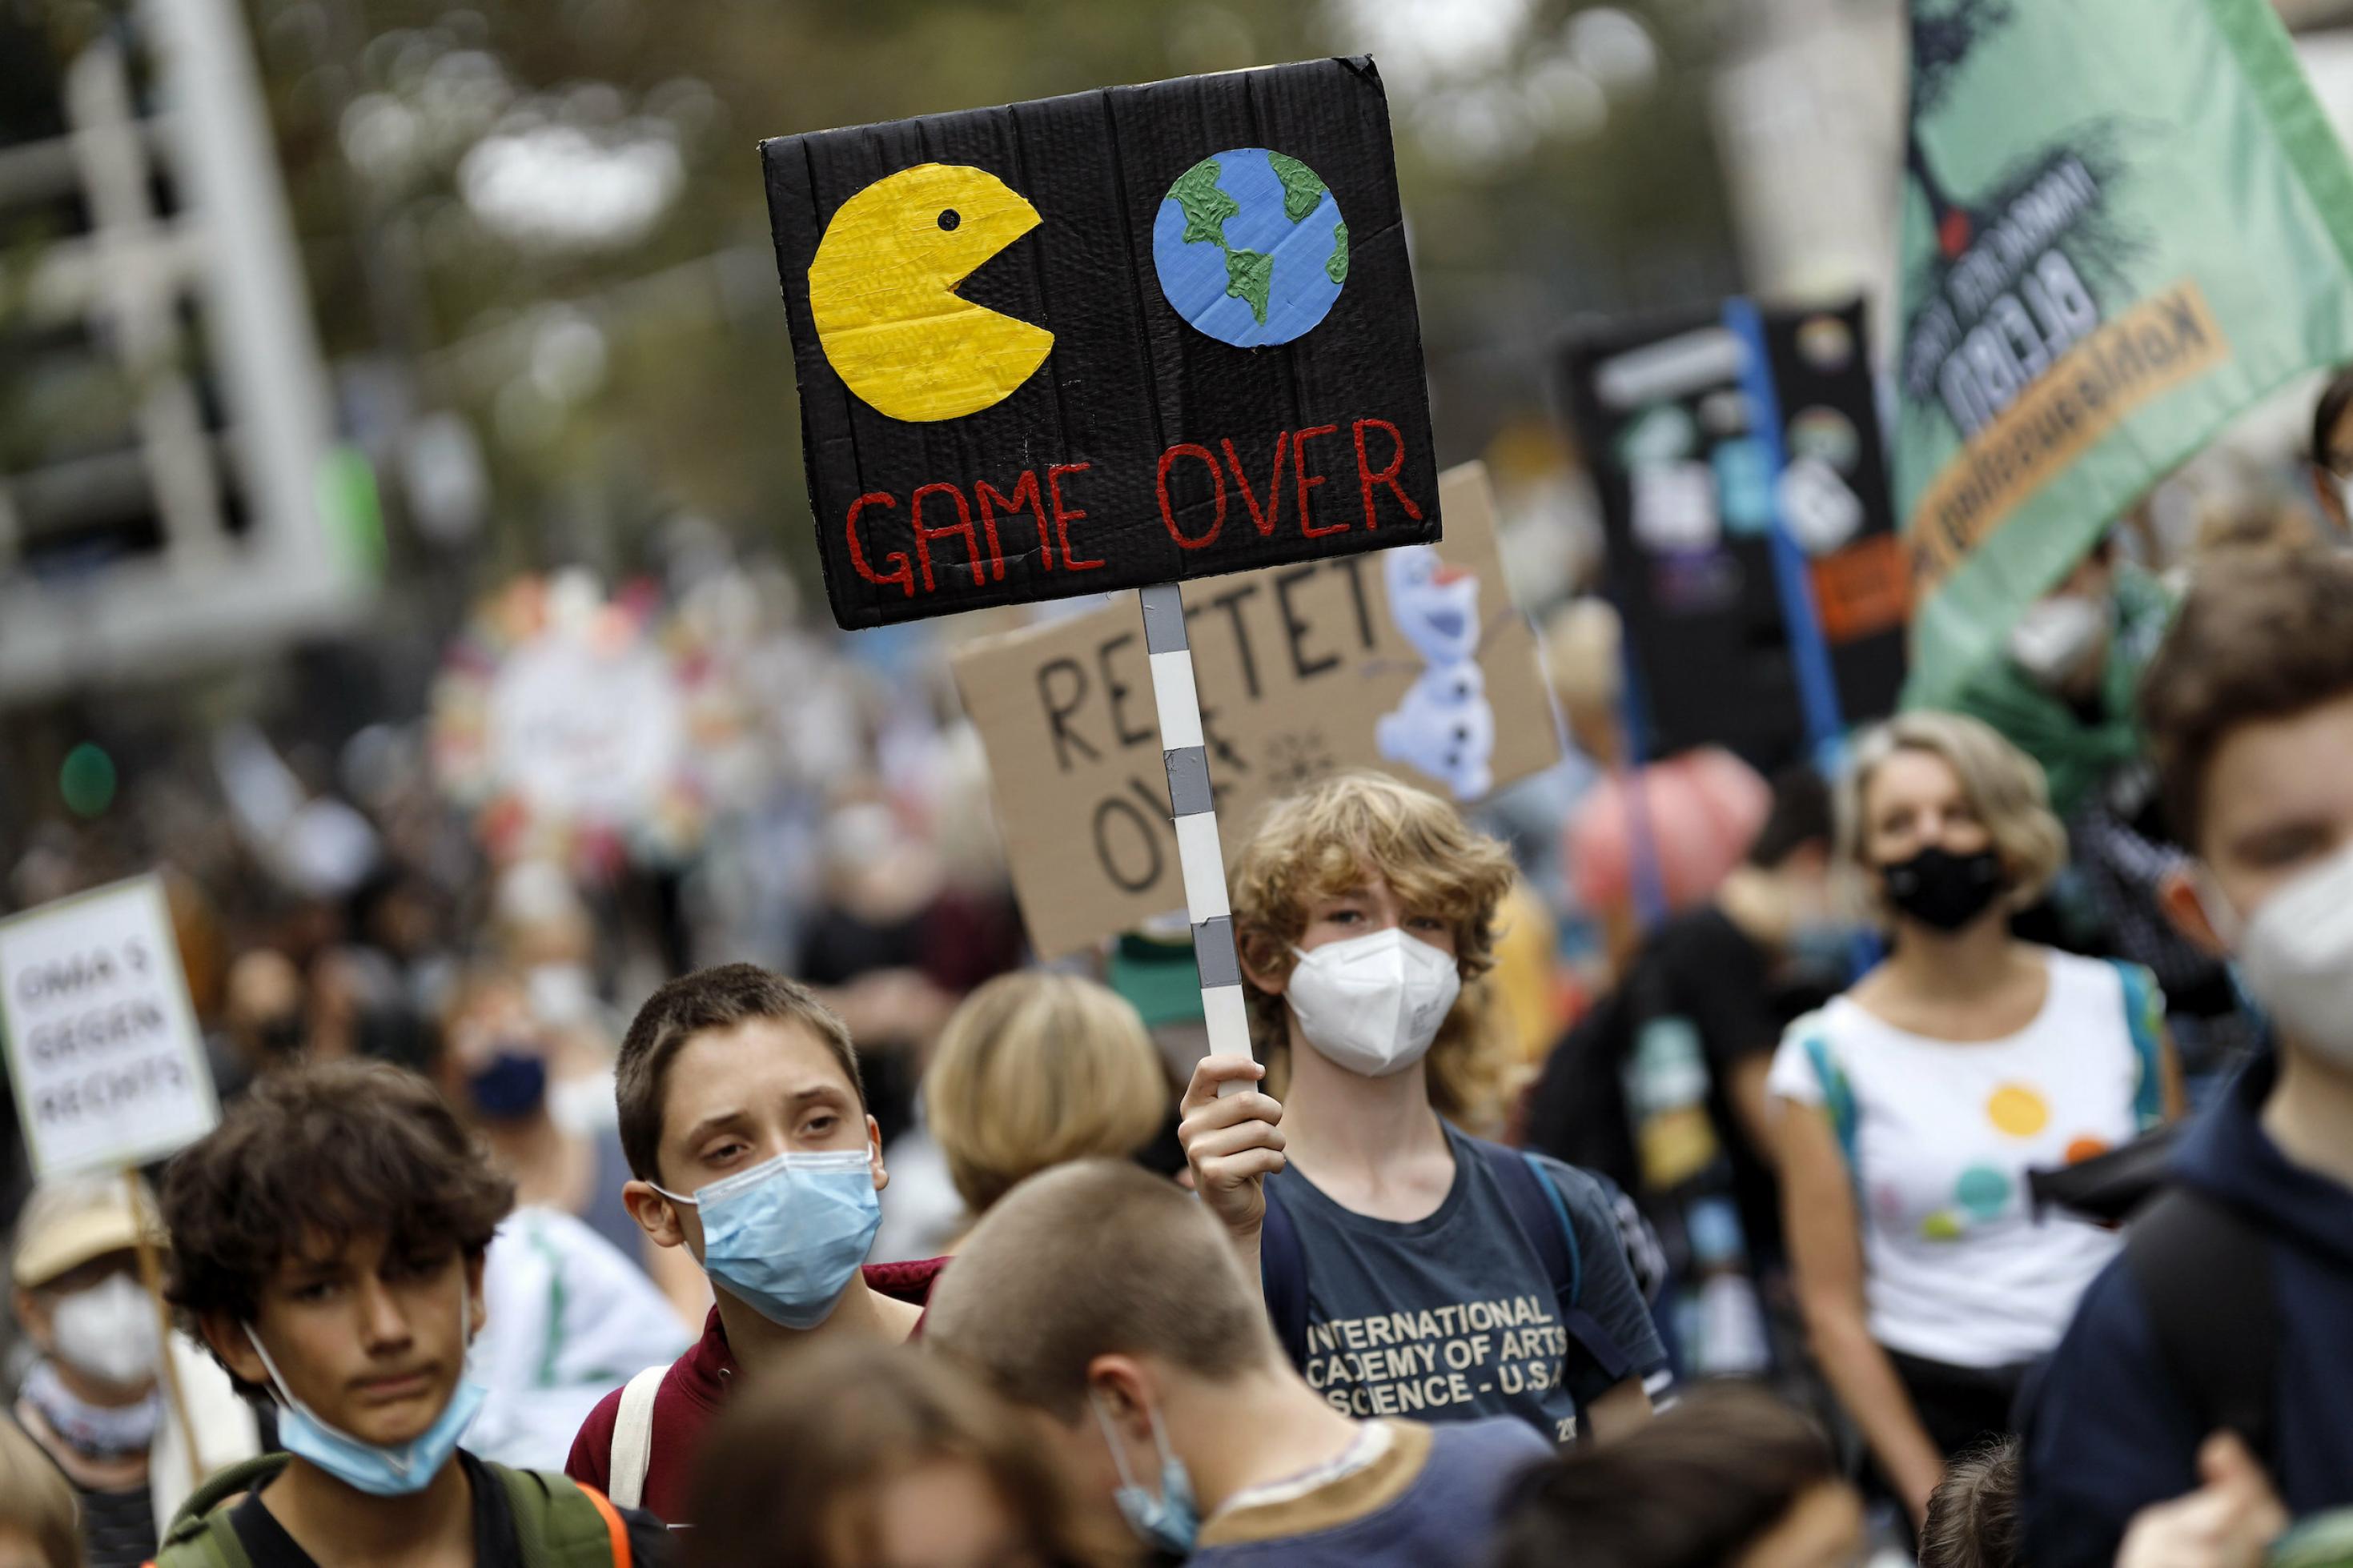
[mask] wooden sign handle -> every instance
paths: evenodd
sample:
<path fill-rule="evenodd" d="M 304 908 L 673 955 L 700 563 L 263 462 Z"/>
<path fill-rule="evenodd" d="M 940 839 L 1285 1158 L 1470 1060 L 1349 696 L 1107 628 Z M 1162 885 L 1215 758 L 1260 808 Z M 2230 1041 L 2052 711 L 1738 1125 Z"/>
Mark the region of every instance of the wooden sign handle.
<path fill-rule="evenodd" d="M 159 1328 L 159 1370 L 173 1416 L 180 1428 L 191 1471 L 190 1488 L 202 1484 L 210 1472 L 198 1448 L 196 1434 L 179 1378 L 173 1345 L 174 1330 L 170 1310 L 164 1298 L 160 1255 L 145 1223 L 140 1178 L 135 1168 L 125 1167 L 123 1176 L 134 1220 L 135 1249 L 140 1275 L 156 1311 Z"/>

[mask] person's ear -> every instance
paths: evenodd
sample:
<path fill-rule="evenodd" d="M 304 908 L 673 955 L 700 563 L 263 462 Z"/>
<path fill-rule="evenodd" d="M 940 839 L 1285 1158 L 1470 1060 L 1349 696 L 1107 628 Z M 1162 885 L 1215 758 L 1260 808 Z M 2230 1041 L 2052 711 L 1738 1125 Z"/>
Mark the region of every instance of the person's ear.
<path fill-rule="evenodd" d="M 469 1342 L 482 1331 L 487 1323 L 487 1305 L 483 1288 L 486 1269 L 486 1252 L 476 1252 L 464 1257 L 461 1261 L 466 1272 L 468 1315 L 469 1320 L 465 1328 Z"/>
<path fill-rule="evenodd" d="M 2232 948 L 2216 928 L 2209 910 L 2200 868 L 2194 861 L 2177 864 L 2162 874 L 2157 889 L 2158 905 L 2176 930 L 2204 952 L 2216 957 L 2227 957 Z"/>
<path fill-rule="evenodd" d="M 2340 533 L 2353 529 L 2353 519 L 2348 519 L 2340 485 L 2334 472 L 2318 461 L 2307 461 L 2309 481 L 2323 515 Z"/>
<path fill-rule="evenodd" d="M 866 1118 L 866 1126 L 869 1141 L 869 1162 L 875 1190 L 879 1193 L 887 1189 L 889 1183 L 889 1174 L 884 1163 L 881 1136 L 877 1120 L 870 1114 Z"/>
<path fill-rule="evenodd" d="M 1287 952 L 1278 950 L 1271 953 L 1264 952 L 1255 942 L 1239 942 L 1237 954 L 1243 975 L 1253 987 L 1268 994 L 1280 996 L 1283 994 L 1295 963 Z"/>
<path fill-rule="evenodd" d="M 658 1191 L 648 1182 L 634 1179 L 625 1184 L 622 1193 L 625 1206 L 640 1228 L 659 1247 L 676 1247 L 686 1244 L 686 1235 L 677 1205 Z"/>
<path fill-rule="evenodd" d="M 16 1319 L 37 1345 L 46 1350 L 52 1344 L 53 1315 L 45 1295 L 19 1287 L 13 1291 L 12 1305 Z"/>
<path fill-rule="evenodd" d="M 1156 1391 L 1152 1376 L 1134 1357 L 1108 1352 L 1092 1358 L 1085 1370 L 1088 1395 L 1114 1430 L 1130 1442 L 1148 1447 L 1153 1443 L 1151 1413 Z"/>
<path fill-rule="evenodd" d="M 197 1327 L 211 1352 L 243 1384 L 270 1386 L 268 1370 L 252 1343 L 245 1326 L 227 1313 L 208 1311 L 198 1318 Z"/>

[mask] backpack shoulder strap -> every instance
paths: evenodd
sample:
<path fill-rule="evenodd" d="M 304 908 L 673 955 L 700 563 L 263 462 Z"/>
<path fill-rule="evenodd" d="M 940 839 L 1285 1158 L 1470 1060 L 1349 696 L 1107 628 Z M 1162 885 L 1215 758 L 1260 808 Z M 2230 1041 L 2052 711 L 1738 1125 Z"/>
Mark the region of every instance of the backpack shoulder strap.
<path fill-rule="evenodd" d="M 252 1568 L 227 1511 L 221 1507 L 228 1499 L 254 1490 L 274 1478 L 290 1460 L 285 1453 L 277 1453 L 255 1457 L 215 1473 L 191 1493 L 174 1518 L 153 1562 L 153 1568 Z"/>
<path fill-rule="evenodd" d="M 1581 1306 L 1582 1257 L 1574 1225 L 1560 1191 L 1537 1154 L 1472 1138 L 1471 1142 L 1484 1159 L 1521 1229 L 1528 1236 L 1551 1280 L 1564 1330 L 1613 1385 L 1634 1371 L 1630 1358 L 1610 1331 Z"/>
<path fill-rule="evenodd" d="M 524 1568 L 629 1568 L 632 1562 L 626 1524 L 612 1503 L 594 1489 L 583 1486 L 560 1473 L 520 1470 L 490 1462 L 487 1467 L 503 1487 L 512 1510 Z"/>
<path fill-rule="evenodd" d="M 1270 1177 L 1261 1184 L 1265 1204 L 1260 1247 L 1261 1281 L 1269 1317 L 1284 1351 L 1293 1366 L 1303 1370 L 1306 1363 L 1308 1307 L 1303 1247 L 1292 1216 L 1279 1199 L 1277 1183 Z"/>
<path fill-rule="evenodd" d="M 2262 1231 L 2242 1213 L 2196 1190 L 2177 1186 L 2165 1189 L 2126 1229 L 2125 1257 L 2151 1316 L 2162 1362 L 2189 1399 L 2203 1433 L 2225 1426 L 2239 1432 L 2257 1458 L 2269 1463 L 2273 1455 L 2273 1421 L 2279 1349 L 2276 1296 L 2267 1240 Z"/>
<path fill-rule="evenodd" d="M 1831 1122 L 1852 1178 L 1858 1175 L 1856 1141 L 1859 1118 L 1852 1084 L 1831 1047 L 1827 1031 L 1819 1014 L 1810 1014 L 1791 1025 L 1791 1032 L 1797 1035 L 1822 1093 L 1822 1107 Z"/>
<path fill-rule="evenodd" d="M 612 1501 L 624 1508 L 642 1507 L 644 1484 L 650 1468 L 653 1415 L 659 1387 L 670 1368 L 668 1363 L 643 1368 L 625 1384 L 617 1412 L 609 1455 L 607 1479 Z"/>
<path fill-rule="evenodd" d="M 1581 1297 L 1581 1257 L 1564 1201 L 1533 1153 L 1474 1138 L 1472 1142 L 1493 1173 L 1512 1213 L 1533 1244 L 1554 1289 L 1555 1297 L 1564 1308 L 1574 1307 Z"/>
<path fill-rule="evenodd" d="M 2137 1081 L 2134 1103 L 2137 1123 L 2144 1132 L 2164 1121 L 2164 998 L 2153 973 L 2143 965 L 2120 960 L 2110 960 L 2122 983 L 2126 1023 L 2137 1064 Z"/>

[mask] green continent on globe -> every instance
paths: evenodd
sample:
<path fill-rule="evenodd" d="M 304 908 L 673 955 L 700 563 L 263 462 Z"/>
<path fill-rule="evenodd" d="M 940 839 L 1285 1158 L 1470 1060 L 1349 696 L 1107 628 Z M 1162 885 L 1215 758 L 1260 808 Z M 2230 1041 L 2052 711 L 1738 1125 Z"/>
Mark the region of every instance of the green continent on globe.
<path fill-rule="evenodd" d="M 1325 265 L 1326 275 L 1336 284 L 1345 284 L 1348 268 L 1348 237 L 1346 225 L 1343 222 L 1335 225 L 1334 247 Z"/>
<path fill-rule="evenodd" d="M 1314 211 L 1327 192 L 1324 183 L 1302 162 L 1271 150 L 1268 154 L 1269 164 L 1283 187 L 1285 216 L 1293 225 L 1301 222 Z"/>
<path fill-rule="evenodd" d="M 1189 169 L 1171 185 L 1168 196 L 1177 202 L 1185 218 L 1182 243 L 1204 241 L 1225 247 L 1223 230 L 1226 220 L 1239 214 L 1241 208 L 1235 199 L 1217 186 L 1220 168 L 1216 159 L 1207 159 Z"/>
<path fill-rule="evenodd" d="M 1274 259 L 1271 254 L 1245 250 L 1228 250 L 1227 257 L 1229 278 L 1227 295 L 1243 300 L 1250 305 L 1256 321 L 1262 326 L 1267 319 Z"/>

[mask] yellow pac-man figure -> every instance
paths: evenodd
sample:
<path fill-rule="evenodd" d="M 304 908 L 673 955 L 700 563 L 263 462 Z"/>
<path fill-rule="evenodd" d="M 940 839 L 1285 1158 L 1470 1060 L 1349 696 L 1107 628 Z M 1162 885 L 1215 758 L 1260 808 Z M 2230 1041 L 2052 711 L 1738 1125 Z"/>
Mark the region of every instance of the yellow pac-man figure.
<path fill-rule="evenodd" d="M 884 415 L 915 423 L 956 418 L 987 408 L 1011 394 L 1040 366 L 1053 344 L 1053 332 L 959 298 L 955 291 L 973 271 L 1039 224 L 1039 214 L 997 176 L 975 167 L 925 163 L 897 172 L 866 187 L 841 205 L 829 222 L 809 268 L 810 303 L 817 332 L 828 361 L 853 394 Z"/>

